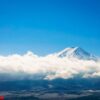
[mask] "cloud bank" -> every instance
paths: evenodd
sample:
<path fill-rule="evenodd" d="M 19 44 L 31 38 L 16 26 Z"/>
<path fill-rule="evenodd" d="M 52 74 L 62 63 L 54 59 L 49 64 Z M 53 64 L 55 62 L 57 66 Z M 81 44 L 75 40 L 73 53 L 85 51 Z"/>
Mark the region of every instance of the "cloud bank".
<path fill-rule="evenodd" d="M 7 56 L 0 56 L 0 80 L 11 80 L 18 79 L 16 80 L 27 79 L 45 79 L 50 80 L 54 79 L 59 78 L 67 79 L 76 77 L 77 76 L 83 78 L 94 77 L 92 78 L 99 77 L 100 77 L 100 63 L 98 60 L 97 62 L 92 60 L 81 60 L 73 58 L 70 59 L 66 57 L 64 58 L 60 58 L 54 55 L 47 56 L 43 57 L 40 57 L 36 55 L 31 52 L 29 52 L 23 55 L 21 55 L 15 54 Z"/>

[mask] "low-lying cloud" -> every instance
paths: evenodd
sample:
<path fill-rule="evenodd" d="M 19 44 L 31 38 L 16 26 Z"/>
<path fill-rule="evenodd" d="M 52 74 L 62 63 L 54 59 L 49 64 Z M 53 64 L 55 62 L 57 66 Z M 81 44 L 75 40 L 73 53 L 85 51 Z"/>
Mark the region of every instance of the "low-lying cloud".
<path fill-rule="evenodd" d="M 16 54 L 7 56 L 0 56 L 0 79 L 3 80 L 8 80 L 19 79 L 17 80 L 24 79 L 45 79 L 50 80 L 54 79 L 59 78 L 67 79 L 76 77 L 77 76 L 82 78 L 95 77 L 100 77 L 100 63 L 98 60 L 97 62 L 92 60 L 81 60 L 73 58 L 69 59 L 65 57 L 66 58 L 60 58 L 53 55 L 49 56 L 41 57 L 38 56 L 33 54 L 32 52 L 28 52 L 28 53 L 24 55 L 20 55 Z"/>

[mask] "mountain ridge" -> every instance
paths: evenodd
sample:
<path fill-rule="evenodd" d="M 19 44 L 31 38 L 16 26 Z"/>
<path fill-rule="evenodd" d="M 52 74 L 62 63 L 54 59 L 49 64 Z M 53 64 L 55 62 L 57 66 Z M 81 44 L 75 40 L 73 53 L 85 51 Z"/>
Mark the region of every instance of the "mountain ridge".
<path fill-rule="evenodd" d="M 83 60 L 97 60 L 97 57 L 89 53 L 80 47 L 70 47 L 66 48 L 63 50 L 55 54 L 57 57 L 63 58 L 67 57 L 68 58 L 75 58 Z"/>

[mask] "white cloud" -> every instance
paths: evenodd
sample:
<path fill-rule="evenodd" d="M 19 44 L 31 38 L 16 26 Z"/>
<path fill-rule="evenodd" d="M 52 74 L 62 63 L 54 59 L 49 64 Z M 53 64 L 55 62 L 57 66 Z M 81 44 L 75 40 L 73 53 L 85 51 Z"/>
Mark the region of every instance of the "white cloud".
<path fill-rule="evenodd" d="M 91 60 L 80 60 L 72 58 L 71 59 L 65 58 L 60 58 L 52 55 L 50 56 L 40 57 L 36 55 L 31 52 L 26 53 L 28 54 L 22 55 L 18 55 L 18 54 L 6 56 L 7 57 L 1 56 L 0 57 L 0 76 L 1 74 L 0 78 L 4 79 L 3 78 L 5 75 L 5 79 L 10 79 L 8 80 L 17 79 L 22 79 L 27 78 L 31 79 L 38 78 L 49 79 L 62 78 L 66 79 L 71 78 L 78 75 L 83 78 L 92 77 L 100 77 L 100 62 L 96 62 Z"/>

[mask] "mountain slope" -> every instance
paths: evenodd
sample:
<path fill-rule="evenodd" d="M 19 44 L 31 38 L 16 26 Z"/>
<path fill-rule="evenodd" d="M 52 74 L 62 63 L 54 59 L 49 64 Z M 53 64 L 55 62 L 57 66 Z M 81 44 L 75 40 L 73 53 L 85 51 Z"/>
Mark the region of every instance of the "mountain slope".
<path fill-rule="evenodd" d="M 82 49 L 83 48 L 77 47 L 73 47 L 69 48 L 66 48 L 60 52 L 55 55 L 61 58 L 67 57 L 68 58 L 76 58 L 84 60 L 97 60 L 97 58 L 91 54 Z"/>

